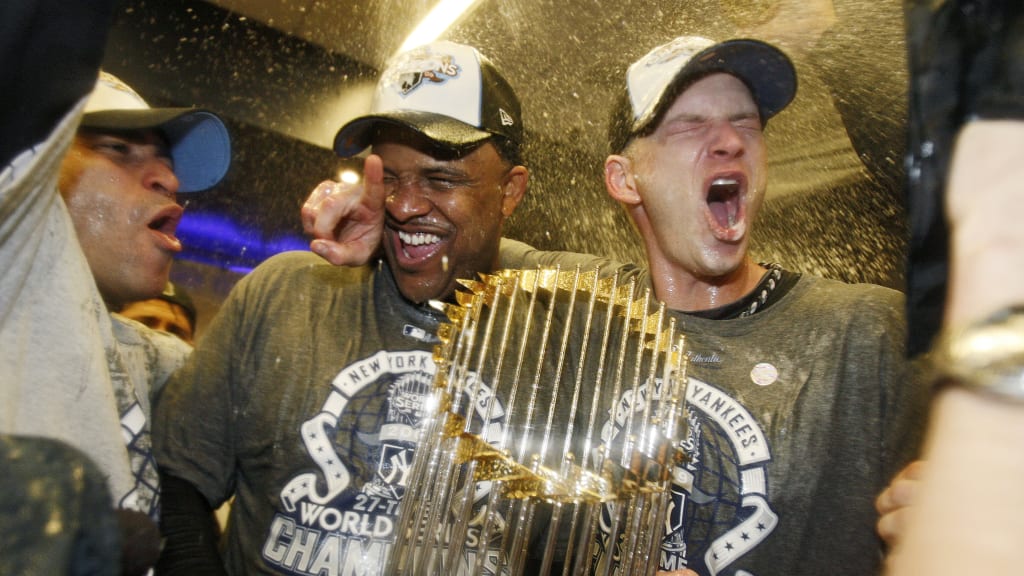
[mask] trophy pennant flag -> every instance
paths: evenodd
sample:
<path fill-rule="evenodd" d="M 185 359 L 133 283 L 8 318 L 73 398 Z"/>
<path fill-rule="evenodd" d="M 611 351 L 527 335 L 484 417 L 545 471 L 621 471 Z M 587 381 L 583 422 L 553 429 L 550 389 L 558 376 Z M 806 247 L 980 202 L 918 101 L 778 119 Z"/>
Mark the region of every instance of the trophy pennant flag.
<path fill-rule="evenodd" d="M 443 304 L 449 321 L 440 327 L 433 359 L 437 367 L 433 391 L 397 522 L 396 537 L 386 573 L 411 576 L 469 574 L 651 575 L 656 570 L 670 499 L 671 470 L 686 457 L 679 447 L 685 433 L 686 360 L 684 337 L 647 290 L 638 291 L 635 280 L 622 281 L 618 273 L 602 278 L 600 268 L 588 271 L 540 268 L 529 270 L 506 270 L 463 283 L 455 304 Z"/>

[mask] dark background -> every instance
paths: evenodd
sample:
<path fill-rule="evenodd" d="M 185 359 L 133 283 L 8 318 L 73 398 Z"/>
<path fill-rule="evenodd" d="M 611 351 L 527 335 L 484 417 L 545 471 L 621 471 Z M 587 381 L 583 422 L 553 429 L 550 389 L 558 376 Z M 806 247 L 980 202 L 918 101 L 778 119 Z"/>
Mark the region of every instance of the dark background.
<path fill-rule="evenodd" d="M 442 37 L 475 45 L 504 71 L 521 96 L 527 130 L 531 191 L 506 228 L 506 235 L 545 248 L 601 253 L 625 260 L 642 260 L 644 254 L 626 216 L 605 194 L 602 175 L 607 111 L 627 65 L 651 48 L 683 33 L 717 37 L 752 36 L 775 41 L 793 57 L 801 80 L 796 102 L 772 121 L 767 130 L 771 174 L 768 195 L 751 249 L 758 260 L 779 262 L 788 268 L 849 281 L 865 281 L 903 288 L 905 225 L 902 185 L 906 84 L 902 10 L 900 2 L 851 0 L 698 0 L 694 1 L 482 0 L 472 12 Z M 233 164 L 224 182 L 211 192 L 179 197 L 188 209 L 179 231 L 185 246 L 171 277 L 192 292 L 200 307 L 200 329 L 238 278 L 268 256 L 283 249 L 306 249 L 298 214 L 302 201 L 315 184 L 361 163 L 337 159 L 329 147 L 339 125 L 366 110 L 377 73 L 432 2 L 404 0 L 353 3 L 318 0 L 126 0 L 119 6 L 103 67 L 131 84 L 153 105 L 196 105 L 214 110 L 227 121 L 233 140 Z"/>

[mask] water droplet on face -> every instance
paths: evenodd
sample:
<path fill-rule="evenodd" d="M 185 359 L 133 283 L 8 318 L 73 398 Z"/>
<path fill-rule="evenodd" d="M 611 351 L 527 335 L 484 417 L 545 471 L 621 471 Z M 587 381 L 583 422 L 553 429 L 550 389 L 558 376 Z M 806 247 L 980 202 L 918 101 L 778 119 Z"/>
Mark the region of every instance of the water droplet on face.
<path fill-rule="evenodd" d="M 441 262 L 442 264 L 442 270 L 446 272 L 448 271 L 448 256 L 444 255 Z"/>

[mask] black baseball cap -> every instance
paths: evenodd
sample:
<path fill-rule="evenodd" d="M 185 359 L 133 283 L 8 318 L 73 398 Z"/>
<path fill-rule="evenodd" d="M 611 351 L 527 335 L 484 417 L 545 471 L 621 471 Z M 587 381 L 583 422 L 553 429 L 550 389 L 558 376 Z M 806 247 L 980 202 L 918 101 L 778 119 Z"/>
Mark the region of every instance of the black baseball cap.
<path fill-rule="evenodd" d="M 184 310 L 189 321 L 192 327 L 196 328 L 197 311 L 196 307 L 190 295 L 185 289 L 170 282 L 166 283 L 164 291 L 155 298 L 180 306 Z"/>
<path fill-rule="evenodd" d="M 335 138 L 334 149 L 340 157 L 352 157 L 370 146 L 378 125 L 389 124 L 412 129 L 443 147 L 457 151 L 466 150 L 494 136 L 505 137 L 518 151 L 524 136 L 520 104 L 514 91 L 492 62 L 472 47 L 447 41 L 439 41 L 412 49 L 397 56 L 384 71 L 379 79 L 370 113 L 352 120 L 342 126 Z"/>
<path fill-rule="evenodd" d="M 762 41 L 750 39 L 736 39 L 719 42 L 699 36 L 682 36 L 654 49 L 630 66 L 626 75 L 625 91 L 621 94 L 614 108 L 609 130 L 609 140 L 612 153 L 620 153 L 635 136 L 648 134 L 656 128 L 664 114 L 686 87 L 695 80 L 714 72 L 726 72 L 740 79 L 750 90 L 764 122 L 785 108 L 795 97 L 797 86 L 796 71 L 790 59 L 780 50 Z"/>

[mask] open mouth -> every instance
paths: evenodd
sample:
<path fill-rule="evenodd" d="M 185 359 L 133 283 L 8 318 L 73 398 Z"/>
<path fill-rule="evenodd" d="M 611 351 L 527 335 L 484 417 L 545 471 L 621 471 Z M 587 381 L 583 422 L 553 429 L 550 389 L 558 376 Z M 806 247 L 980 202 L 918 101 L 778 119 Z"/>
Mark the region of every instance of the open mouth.
<path fill-rule="evenodd" d="M 440 247 L 441 243 L 441 237 L 435 234 L 422 232 L 409 232 L 398 230 L 398 236 L 400 243 L 400 250 L 405 257 L 412 260 L 421 260 L 429 257 L 435 253 Z"/>
<path fill-rule="evenodd" d="M 181 219 L 183 211 L 180 206 L 174 205 L 163 209 L 154 216 L 147 225 L 149 229 L 157 233 L 167 248 L 174 251 L 181 251 L 181 243 L 176 237 L 176 229 Z"/>
<path fill-rule="evenodd" d="M 741 218 L 740 183 L 736 178 L 716 178 L 709 186 L 707 197 L 707 204 L 716 223 L 722 228 L 728 229 L 734 227 Z"/>

